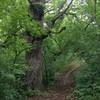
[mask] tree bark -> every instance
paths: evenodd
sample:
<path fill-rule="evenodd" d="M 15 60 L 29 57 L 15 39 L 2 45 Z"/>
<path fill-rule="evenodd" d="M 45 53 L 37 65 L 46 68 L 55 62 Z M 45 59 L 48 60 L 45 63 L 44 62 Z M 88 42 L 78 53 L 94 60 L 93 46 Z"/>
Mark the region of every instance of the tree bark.
<path fill-rule="evenodd" d="M 31 88 L 33 89 L 37 89 L 41 88 L 42 84 L 42 70 L 43 72 L 42 63 L 42 58 L 43 60 L 42 56 L 43 58 L 42 51 L 42 40 L 36 39 L 38 40 L 33 40 L 36 46 L 37 47 L 33 48 L 26 53 L 26 61 L 29 67 L 29 70 L 27 71 L 25 81 L 26 79 L 26 85 Z M 33 20 L 34 20 L 40 23 L 41 27 L 43 26 L 44 9 L 44 0 L 28 0 L 29 2 L 29 14 L 31 18 L 32 16 Z M 25 40 L 29 43 L 32 43 L 32 39 L 35 39 L 30 35 L 26 37 L 29 37 Z"/>

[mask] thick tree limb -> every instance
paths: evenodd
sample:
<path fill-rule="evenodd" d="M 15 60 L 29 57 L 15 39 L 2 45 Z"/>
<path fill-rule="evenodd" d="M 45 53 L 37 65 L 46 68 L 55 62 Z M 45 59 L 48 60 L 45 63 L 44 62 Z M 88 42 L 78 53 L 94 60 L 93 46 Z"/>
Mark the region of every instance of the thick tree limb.
<path fill-rule="evenodd" d="M 62 16 L 63 16 L 70 7 L 74 0 L 71 0 L 71 1 L 67 7 L 66 9 L 65 7 L 65 10 L 61 12 L 54 16 L 54 18 L 50 21 L 52 22 L 52 26 L 54 26 L 55 22 Z"/>
<path fill-rule="evenodd" d="M 46 38 L 51 35 L 52 31 L 49 30 L 47 33 L 48 34 L 44 34 L 39 36 L 32 36 L 30 32 L 27 31 L 26 34 L 28 35 L 25 35 L 31 37 L 31 38 L 30 42 L 33 43 L 36 41 L 42 41 Z M 58 32 L 55 33 L 60 33 L 64 31 L 65 29 L 66 31 L 66 27 L 62 27 Z"/>

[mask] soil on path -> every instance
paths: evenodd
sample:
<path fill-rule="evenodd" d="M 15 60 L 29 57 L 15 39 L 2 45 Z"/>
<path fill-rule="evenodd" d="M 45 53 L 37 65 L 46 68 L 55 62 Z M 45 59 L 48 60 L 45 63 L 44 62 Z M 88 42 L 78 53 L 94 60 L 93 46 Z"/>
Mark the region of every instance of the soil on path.
<path fill-rule="evenodd" d="M 78 69 L 79 65 L 75 65 L 75 66 L 68 70 L 68 71 L 61 74 L 57 76 L 56 80 L 56 84 L 55 87 L 52 87 L 54 88 L 47 91 L 47 95 L 39 96 L 30 97 L 28 100 L 75 100 L 75 97 L 72 97 L 71 94 L 73 90 L 74 84 L 74 77 L 73 76 L 75 71 Z"/>

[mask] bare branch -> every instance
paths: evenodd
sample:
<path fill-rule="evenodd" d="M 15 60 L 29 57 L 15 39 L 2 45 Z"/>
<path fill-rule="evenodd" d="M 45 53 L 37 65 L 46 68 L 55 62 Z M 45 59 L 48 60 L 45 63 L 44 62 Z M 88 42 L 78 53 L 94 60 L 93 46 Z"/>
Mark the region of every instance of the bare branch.
<path fill-rule="evenodd" d="M 96 22 L 96 10 L 97 0 L 94 0 L 94 11 L 91 18 L 89 22 L 85 27 L 84 30 L 85 28 L 85 32 L 89 26 L 92 22 Z"/>
<path fill-rule="evenodd" d="M 65 7 L 65 10 L 61 12 L 54 16 L 54 18 L 50 21 L 52 21 L 52 25 L 54 25 L 57 20 L 66 13 L 66 12 L 70 7 L 74 0 L 71 0 L 71 1 L 67 7 L 66 9 Z"/>
<path fill-rule="evenodd" d="M 68 0 L 66 0 L 62 2 L 58 8 L 58 14 L 62 8 L 63 8 L 67 1 Z"/>
<path fill-rule="evenodd" d="M 16 52 L 13 62 L 13 65 L 15 65 L 18 57 L 25 51 L 26 51 L 32 48 L 33 47 L 29 47 L 25 48 L 18 52 Z"/>
<path fill-rule="evenodd" d="M 89 26 L 93 21 L 92 20 L 85 26 L 84 30 L 86 31 Z"/>

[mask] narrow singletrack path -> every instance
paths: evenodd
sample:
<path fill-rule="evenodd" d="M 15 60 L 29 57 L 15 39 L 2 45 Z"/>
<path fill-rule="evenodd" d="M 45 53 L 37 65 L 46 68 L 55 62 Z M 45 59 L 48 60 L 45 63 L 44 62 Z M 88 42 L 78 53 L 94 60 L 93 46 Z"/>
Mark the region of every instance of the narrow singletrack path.
<path fill-rule="evenodd" d="M 81 65 L 77 65 L 73 67 L 66 72 L 63 73 L 59 75 L 56 81 L 57 81 L 53 89 L 51 89 L 47 91 L 47 95 L 41 96 L 37 96 L 31 97 L 27 100 L 75 100 L 75 97 L 70 97 L 71 95 L 72 90 L 73 92 L 74 82 L 74 76 L 73 78 L 74 73 L 79 67 Z"/>

